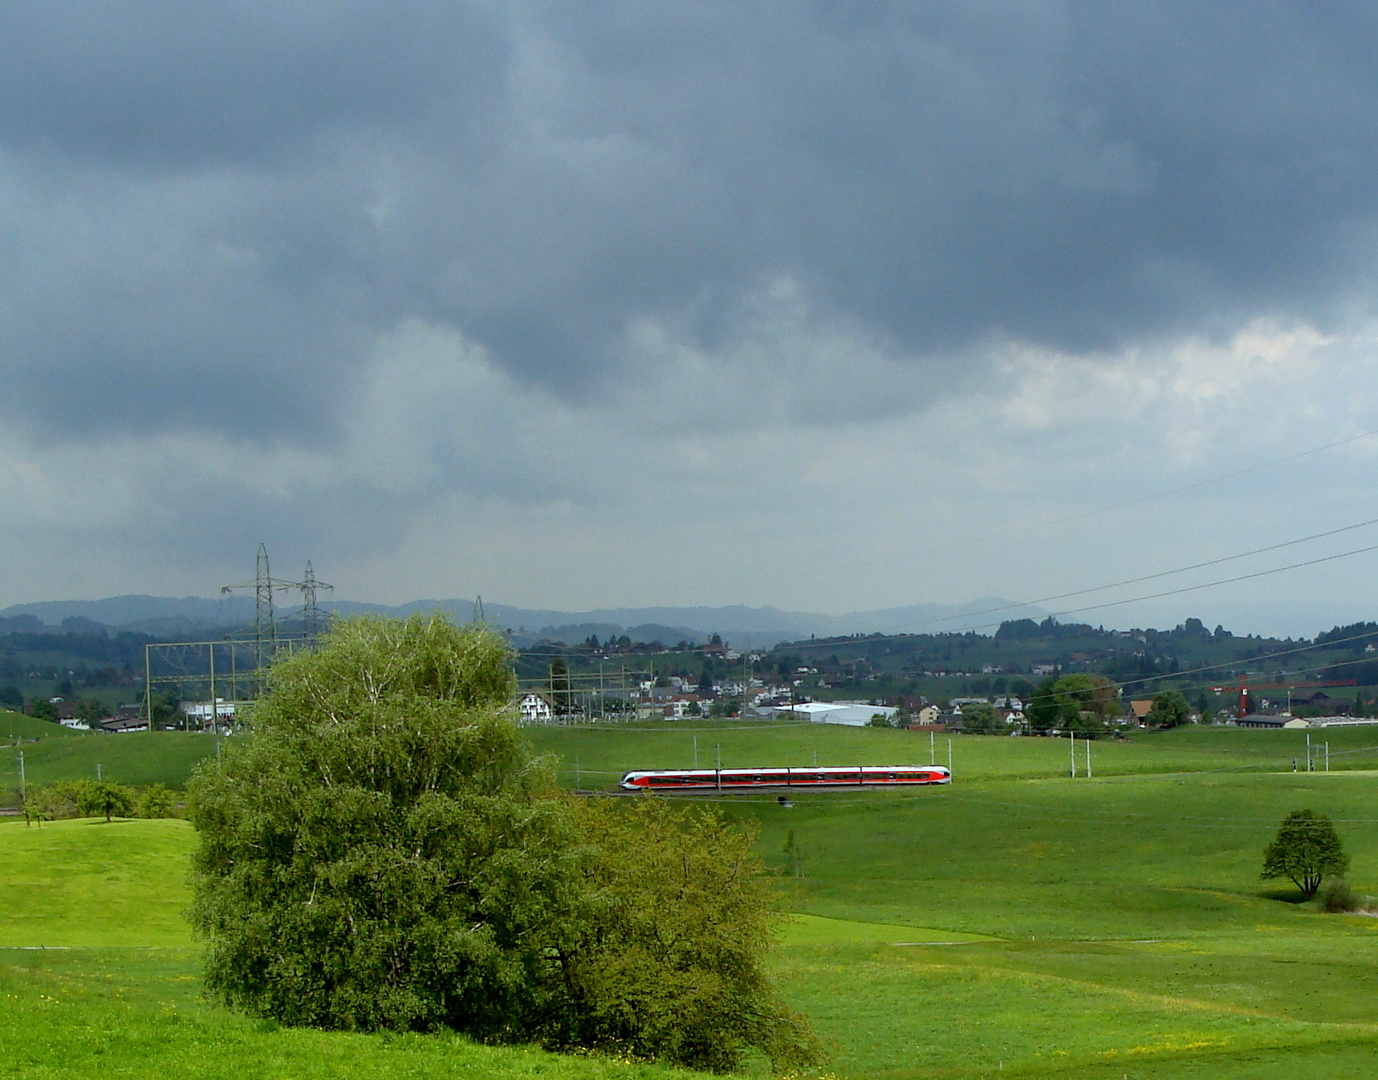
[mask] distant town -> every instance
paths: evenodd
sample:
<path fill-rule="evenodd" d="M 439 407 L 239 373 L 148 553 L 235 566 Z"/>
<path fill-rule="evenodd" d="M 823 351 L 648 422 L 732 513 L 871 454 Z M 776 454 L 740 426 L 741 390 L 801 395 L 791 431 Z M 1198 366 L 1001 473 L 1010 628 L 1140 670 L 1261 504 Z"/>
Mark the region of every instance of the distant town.
<path fill-rule="evenodd" d="M 1186 723 L 1273 727 L 1369 723 L 1378 700 L 1378 622 L 1337 626 L 1308 640 L 1241 636 L 1190 617 L 1172 629 L 1109 629 L 1047 619 L 1006 620 L 993 633 L 869 634 L 785 641 L 764 649 L 739 646 L 726 634 L 687 635 L 671 644 L 612 633 L 575 641 L 494 627 L 514 641 L 513 658 L 521 689 L 515 704 L 527 724 L 619 723 L 634 720 L 702 718 L 776 719 L 973 733 L 1116 735 L 1136 726 L 1173 726 Z M 0 619 L 0 704 L 70 728 L 117 733 L 158 729 L 234 731 L 255 695 L 261 646 L 243 626 L 188 634 L 185 640 L 103 625 L 77 616 L 51 628 L 30 615 Z M 285 620 L 274 648 L 290 648 L 302 642 L 300 628 Z"/>

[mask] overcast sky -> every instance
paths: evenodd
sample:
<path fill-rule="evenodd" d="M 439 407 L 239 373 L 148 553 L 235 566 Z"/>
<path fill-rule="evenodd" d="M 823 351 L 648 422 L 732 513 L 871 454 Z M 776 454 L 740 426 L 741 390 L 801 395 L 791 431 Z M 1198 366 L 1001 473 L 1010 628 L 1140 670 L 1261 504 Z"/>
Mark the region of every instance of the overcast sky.
<path fill-rule="evenodd" d="M 342 598 L 390 602 L 455 595 L 550 608 L 739 603 L 835 612 L 997 595 L 1028 601 L 1216 559 L 1377 517 L 1378 415 L 1378 8 L 1357 3 L 852 2 L 526 1 L 0 3 L 0 604 L 136 593 L 207 595 L 250 576 L 260 540 L 288 575 L 309 559 Z M 1191 615 L 1241 631 L 1306 633 L 1378 613 L 1378 551 L 1224 586 L 1071 616 L 1109 625 L 1171 625 Z M 1378 544 L 1376 525 L 1176 577 L 1042 605 L 1057 611 L 1213 581 Z"/>

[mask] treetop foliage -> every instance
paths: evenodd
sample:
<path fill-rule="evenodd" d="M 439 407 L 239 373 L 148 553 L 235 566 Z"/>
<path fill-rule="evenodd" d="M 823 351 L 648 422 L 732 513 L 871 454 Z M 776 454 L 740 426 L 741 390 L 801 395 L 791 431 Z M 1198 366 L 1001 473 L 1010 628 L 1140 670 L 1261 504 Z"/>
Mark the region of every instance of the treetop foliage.
<path fill-rule="evenodd" d="M 1190 722 L 1190 707 L 1184 695 L 1175 690 L 1159 691 L 1153 695 L 1151 706 L 1144 720 L 1151 726 L 1173 728 Z"/>
<path fill-rule="evenodd" d="M 1276 837 L 1264 851 L 1263 879 L 1286 877 L 1296 885 L 1306 901 L 1314 897 L 1322 882 L 1329 877 L 1343 877 L 1349 866 L 1349 859 L 1329 818 L 1306 809 L 1291 812 L 1283 821 Z"/>
<path fill-rule="evenodd" d="M 597 808 L 556 792 L 546 764 L 534 757 L 509 714 L 513 682 L 506 643 L 489 629 L 415 616 L 405 622 L 371 617 L 337 622 L 319 649 L 274 666 L 269 693 L 253 713 L 254 735 L 200 766 L 191 784 L 192 819 L 201 836 L 193 862 L 193 926 L 207 942 L 206 986 L 230 1005 L 287 1023 L 349 1029 L 458 1030 L 480 1039 L 625 1051 L 703 1068 L 728 1068 L 752 1045 L 782 1062 L 807 1059 L 816 1049 L 773 996 L 759 966 L 772 902 L 747 838 L 715 819 L 693 821 L 658 804 L 627 815 L 628 806 Z"/>

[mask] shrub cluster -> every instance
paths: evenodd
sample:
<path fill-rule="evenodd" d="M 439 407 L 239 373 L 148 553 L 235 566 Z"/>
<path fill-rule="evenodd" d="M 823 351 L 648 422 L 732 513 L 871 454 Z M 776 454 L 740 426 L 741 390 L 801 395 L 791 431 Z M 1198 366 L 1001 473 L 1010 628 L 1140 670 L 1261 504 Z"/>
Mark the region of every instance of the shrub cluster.
<path fill-rule="evenodd" d="M 206 941 L 207 988 L 234 1007 L 281 1022 L 341 1029 L 454 1030 L 488 1041 L 535 1041 L 552 1048 L 612 1051 L 716 1070 L 733 1069 L 753 1047 L 784 1069 L 816 1061 L 820 1044 L 776 997 L 761 967 L 778 905 L 748 835 L 716 818 L 667 809 L 663 803 L 596 805 L 556 793 L 547 764 L 534 758 L 508 713 L 515 686 L 505 642 L 485 628 L 456 628 L 437 616 L 402 621 L 370 617 L 338 623 L 319 650 L 277 664 L 269 693 L 254 712 L 255 736 L 199 767 L 188 794 L 200 840 L 193 862 L 193 926 Z"/>
<path fill-rule="evenodd" d="M 21 808 L 28 823 L 76 817 L 103 817 L 109 822 L 115 817 L 165 818 L 176 816 L 177 809 L 174 793 L 160 783 L 138 789 L 107 780 L 69 780 L 28 788 Z"/>

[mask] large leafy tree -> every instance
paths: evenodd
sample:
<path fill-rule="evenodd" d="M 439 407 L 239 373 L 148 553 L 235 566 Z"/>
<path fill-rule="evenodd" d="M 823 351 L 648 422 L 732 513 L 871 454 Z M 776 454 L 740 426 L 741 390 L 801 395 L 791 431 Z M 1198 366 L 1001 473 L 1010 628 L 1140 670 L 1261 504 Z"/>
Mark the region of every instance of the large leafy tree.
<path fill-rule="evenodd" d="M 1144 720 L 1151 726 L 1170 728 L 1190 723 L 1190 707 L 1184 696 L 1178 691 L 1171 690 L 1157 692 L 1153 697 L 1150 709 Z"/>
<path fill-rule="evenodd" d="M 1285 877 L 1292 881 L 1307 900 L 1313 898 L 1326 877 L 1342 877 L 1348 868 L 1349 859 L 1329 818 L 1307 809 L 1291 812 L 1284 820 L 1275 839 L 1265 850 L 1262 879 Z"/>
<path fill-rule="evenodd" d="M 1008 730 L 1002 718 L 989 703 L 967 703 L 962 706 L 962 717 L 963 727 L 966 731 L 974 733 L 1002 733 Z"/>
<path fill-rule="evenodd" d="M 1119 711 L 1113 685 L 1101 676 L 1077 673 L 1055 679 L 1045 679 L 1034 692 L 1025 711 L 1032 730 L 1045 731 L 1056 729 L 1081 733 L 1097 733 L 1105 730 L 1105 719 Z"/>
<path fill-rule="evenodd" d="M 770 994 L 759 967 L 767 889 L 737 840 L 738 881 L 713 869 L 733 843 L 724 827 L 695 827 L 647 812 L 656 829 L 632 828 L 555 793 L 549 772 L 532 754 L 508 714 L 515 685 L 504 641 L 484 627 L 456 628 L 437 616 L 402 621 L 368 618 L 337 622 L 319 650 L 282 661 L 271 672 L 270 692 L 253 713 L 254 734 L 193 776 L 189 801 L 201 841 L 193 859 L 193 924 L 207 942 L 206 981 L 211 992 L 249 1012 L 293 1023 L 339 1028 L 413 1030 L 452 1028 L 482 1039 L 540 1041 L 552 1046 L 623 1049 L 688 1065 L 724 1068 L 754 1045 L 782 1063 L 809 1058 L 814 1048 Z M 666 867 L 676 858 L 716 885 L 715 905 L 698 909 L 703 893 L 644 880 L 627 861 Z M 619 973 L 628 953 L 646 961 L 631 985 Z M 715 933 L 740 947 L 714 949 Z M 660 954 L 654 949 L 673 939 L 681 944 Z M 689 934 L 705 938 L 697 952 Z"/>
<path fill-rule="evenodd" d="M 481 1037 L 497 1037 L 527 1017 L 538 1003 L 536 985 L 547 945 L 546 929 L 568 906 L 572 836 L 568 816 L 556 800 L 532 798 L 547 782 L 503 712 L 514 688 L 504 643 L 485 629 L 458 630 L 441 619 L 416 617 L 405 622 L 368 618 L 338 623 L 321 649 L 274 666 L 270 692 L 253 714 L 255 736 L 195 774 L 190 793 L 200 840 L 193 862 L 193 925 L 207 939 L 206 980 L 210 990 L 248 1011 L 293 1023 L 341 1028 L 425 1030 L 448 1025 Z"/>
<path fill-rule="evenodd" d="M 1056 727 L 1058 719 L 1058 703 L 1054 688 L 1057 680 L 1046 678 L 1035 689 L 1026 708 L 1026 713 L 1031 729 L 1035 731 L 1044 732 Z"/>

